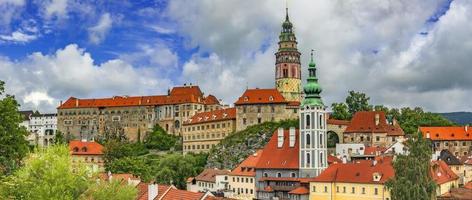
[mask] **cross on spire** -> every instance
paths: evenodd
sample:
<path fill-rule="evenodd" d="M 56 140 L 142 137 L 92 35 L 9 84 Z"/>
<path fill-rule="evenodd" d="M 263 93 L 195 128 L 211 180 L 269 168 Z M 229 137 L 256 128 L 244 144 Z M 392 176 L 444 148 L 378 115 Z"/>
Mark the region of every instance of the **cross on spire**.
<path fill-rule="evenodd" d="M 311 62 L 313 62 L 314 53 L 314 49 L 311 49 Z"/>

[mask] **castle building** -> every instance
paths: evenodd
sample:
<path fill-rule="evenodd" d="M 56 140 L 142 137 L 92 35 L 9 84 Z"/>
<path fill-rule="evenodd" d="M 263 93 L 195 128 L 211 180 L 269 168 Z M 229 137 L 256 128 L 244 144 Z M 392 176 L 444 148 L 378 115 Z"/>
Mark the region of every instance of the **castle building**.
<path fill-rule="evenodd" d="M 467 126 L 462 127 L 420 127 L 419 130 L 422 133 L 423 137 L 430 139 L 433 144 L 433 151 L 440 151 L 446 149 L 448 150 L 456 156 L 461 156 L 468 155 L 472 153 L 472 130 Z"/>
<path fill-rule="evenodd" d="M 297 50 L 297 42 L 295 34 L 293 30 L 293 25 L 289 19 L 288 10 L 287 8 L 286 18 L 282 25 L 282 30 L 279 36 L 279 50 L 275 53 L 276 57 L 276 65 L 275 76 L 276 78 L 275 82 L 277 90 L 282 94 L 287 101 L 295 101 L 300 102 L 301 96 L 301 68 L 300 57 L 301 53 Z"/>
<path fill-rule="evenodd" d="M 308 69 L 309 75 L 307 79 L 307 83 L 304 87 L 305 97 L 300 106 L 300 155 L 300 177 L 314 177 L 319 175 L 327 166 L 327 121 L 328 115 L 325 107 L 321 99 L 320 93 L 322 92 L 322 89 L 318 82 L 316 75 L 316 65 L 313 59 L 313 51 L 311 54 L 311 60 Z"/>
<path fill-rule="evenodd" d="M 249 126 L 258 124 L 269 121 L 279 121 L 289 119 L 296 119 L 298 116 L 299 102 L 293 102 L 287 101 L 281 93 L 276 89 L 257 89 L 247 89 L 239 99 L 234 103 L 236 108 L 236 130 L 238 131 L 246 129 Z"/>
<path fill-rule="evenodd" d="M 89 99 L 79 99 L 72 96 L 58 107 L 57 126 L 59 131 L 68 136 L 79 139 L 91 140 L 101 137 L 124 137 L 132 141 L 143 140 L 147 132 L 151 130 L 157 124 L 159 125 L 170 134 L 181 135 L 182 131 L 182 123 L 192 117 L 195 113 L 214 110 L 222 108 L 219 102 L 213 95 L 205 96 L 198 86 L 186 85 L 182 87 L 175 87 L 169 91 L 167 95 L 151 96 L 115 96 L 111 98 Z"/>
<path fill-rule="evenodd" d="M 403 139 L 405 134 L 400 126 L 395 119 L 386 117 L 385 112 L 381 111 L 360 111 L 355 113 L 349 125 L 345 130 L 343 139 L 345 143 L 362 143 L 367 146 L 371 146 L 388 147 L 395 143 L 398 139 Z"/>
<path fill-rule="evenodd" d="M 191 117 L 191 118 L 184 122 L 182 131 L 183 141 L 183 154 L 191 152 L 195 153 L 207 152 L 227 136 L 228 136 L 236 130 L 236 108 L 228 108 L 226 109 L 222 109 L 205 112 L 198 113 Z"/>

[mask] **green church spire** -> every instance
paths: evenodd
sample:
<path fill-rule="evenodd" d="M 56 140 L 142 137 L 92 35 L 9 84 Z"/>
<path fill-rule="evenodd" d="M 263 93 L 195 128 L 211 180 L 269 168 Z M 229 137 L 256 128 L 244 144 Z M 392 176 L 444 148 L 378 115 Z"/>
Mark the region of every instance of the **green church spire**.
<path fill-rule="evenodd" d="M 318 83 L 318 79 L 316 75 L 316 65 L 314 61 L 313 54 L 314 49 L 313 51 L 312 49 L 311 56 L 311 61 L 310 61 L 308 69 L 309 75 L 307 79 L 307 83 L 304 87 L 305 98 L 304 99 L 301 105 L 302 106 L 324 106 L 324 105 L 321 99 L 320 93 L 322 92 L 322 88 L 321 87 Z"/>

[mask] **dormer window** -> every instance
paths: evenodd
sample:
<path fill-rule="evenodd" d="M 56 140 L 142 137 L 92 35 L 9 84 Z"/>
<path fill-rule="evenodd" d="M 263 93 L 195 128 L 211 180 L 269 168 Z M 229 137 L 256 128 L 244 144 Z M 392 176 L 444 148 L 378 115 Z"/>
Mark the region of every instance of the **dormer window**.
<path fill-rule="evenodd" d="M 73 150 L 74 152 L 78 152 L 79 150 L 79 148 L 78 147 L 74 147 Z"/>
<path fill-rule="evenodd" d="M 269 99 L 269 101 L 273 101 L 274 100 L 273 96 L 270 96 Z"/>
<path fill-rule="evenodd" d="M 83 152 L 87 152 L 87 148 L 86 147 L 82 147 L 81 151 Z"/>
<path fill-rule="evenodd" d="M 244 101 L 248 102 L 246 101 L 248 101 L 248 97 L 246 95 L 244 98 Z"/>

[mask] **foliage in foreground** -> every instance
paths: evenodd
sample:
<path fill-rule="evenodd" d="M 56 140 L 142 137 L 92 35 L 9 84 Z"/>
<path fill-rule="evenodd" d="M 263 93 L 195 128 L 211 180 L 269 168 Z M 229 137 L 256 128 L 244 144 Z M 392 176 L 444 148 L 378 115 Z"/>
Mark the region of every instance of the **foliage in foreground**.
<path fill-rule="evenodd" d="M 180 137 L 175 136 L 167 133 L 163 128 L 156 124 L 153 130 L 153 131 L 148 134 L 145 139 L 144 143 L 147 149 L 156 149 L 161 151 L 174 150 L 181 150 L 181 145 L 179 145 Z"/>
<path fill-rule="evenodd" d="M 407 200 L 411 199 L 424 200 L 428 200 L 435 195 L 436 183 L 432 180 L 430 172 L 430 162 L 432 153 L 431 144 L 428 140 L 424 139 L 420 133 L 417 133 L 414 137 L 407 141 L 410 148 L 408 155 L 398 155 L 396 159 L 394 160 L 393 165 L 395 172 L 395 177 L 386 182 L 386 186 L 390 191 L 392 200 Z"/>
<path fill-rule="evenodd" d="M 251 154 L 255 153 L 259 149 L 263 148 L 269 140 L 275 130 L 280 127 L 287 129 L 291 127 L 298 128 L 299 124 L 298 120 L 285 120 L 287 121 L 273 122 L 265 122 L 261 124 L 250 126 L 244 130 L 232 134 L 224 139 L 210 151 L 206 168 L 232 169 Z"/>
<path fill-rule="evenodd" d="M 28 142 L 26 140 L 27 132 L 25 127 L 20 127 L 19 124 L 23 121 L 23 116 L 18 112 L 19 105 L 13 96 L 4 93 L 4 82 L 0 80 L 0 175 L 9 175 L 17 168 L 21 165 L 21 160 L 25 157 L 29 150 Z"/>
<path fill-rule="evenodd" d="M 6 177 L 0 184 L 0 199 L 36 199 L 40 200 L 59 199 L 70 199 L 105 200 L 112 196 L 123 197 L 119 200 L 130 200 L 134 199 L 137 192 L 135 188 L 130 186 L 120 184 L 104 182 L 97 182 L 93 176 L 82 166 L 77 167 L 75 171 L 73 172 L 69 149 L 61 144 L 43 149 L 38 149 L 26 158 L 23 166 L 10 176 Z"/>

